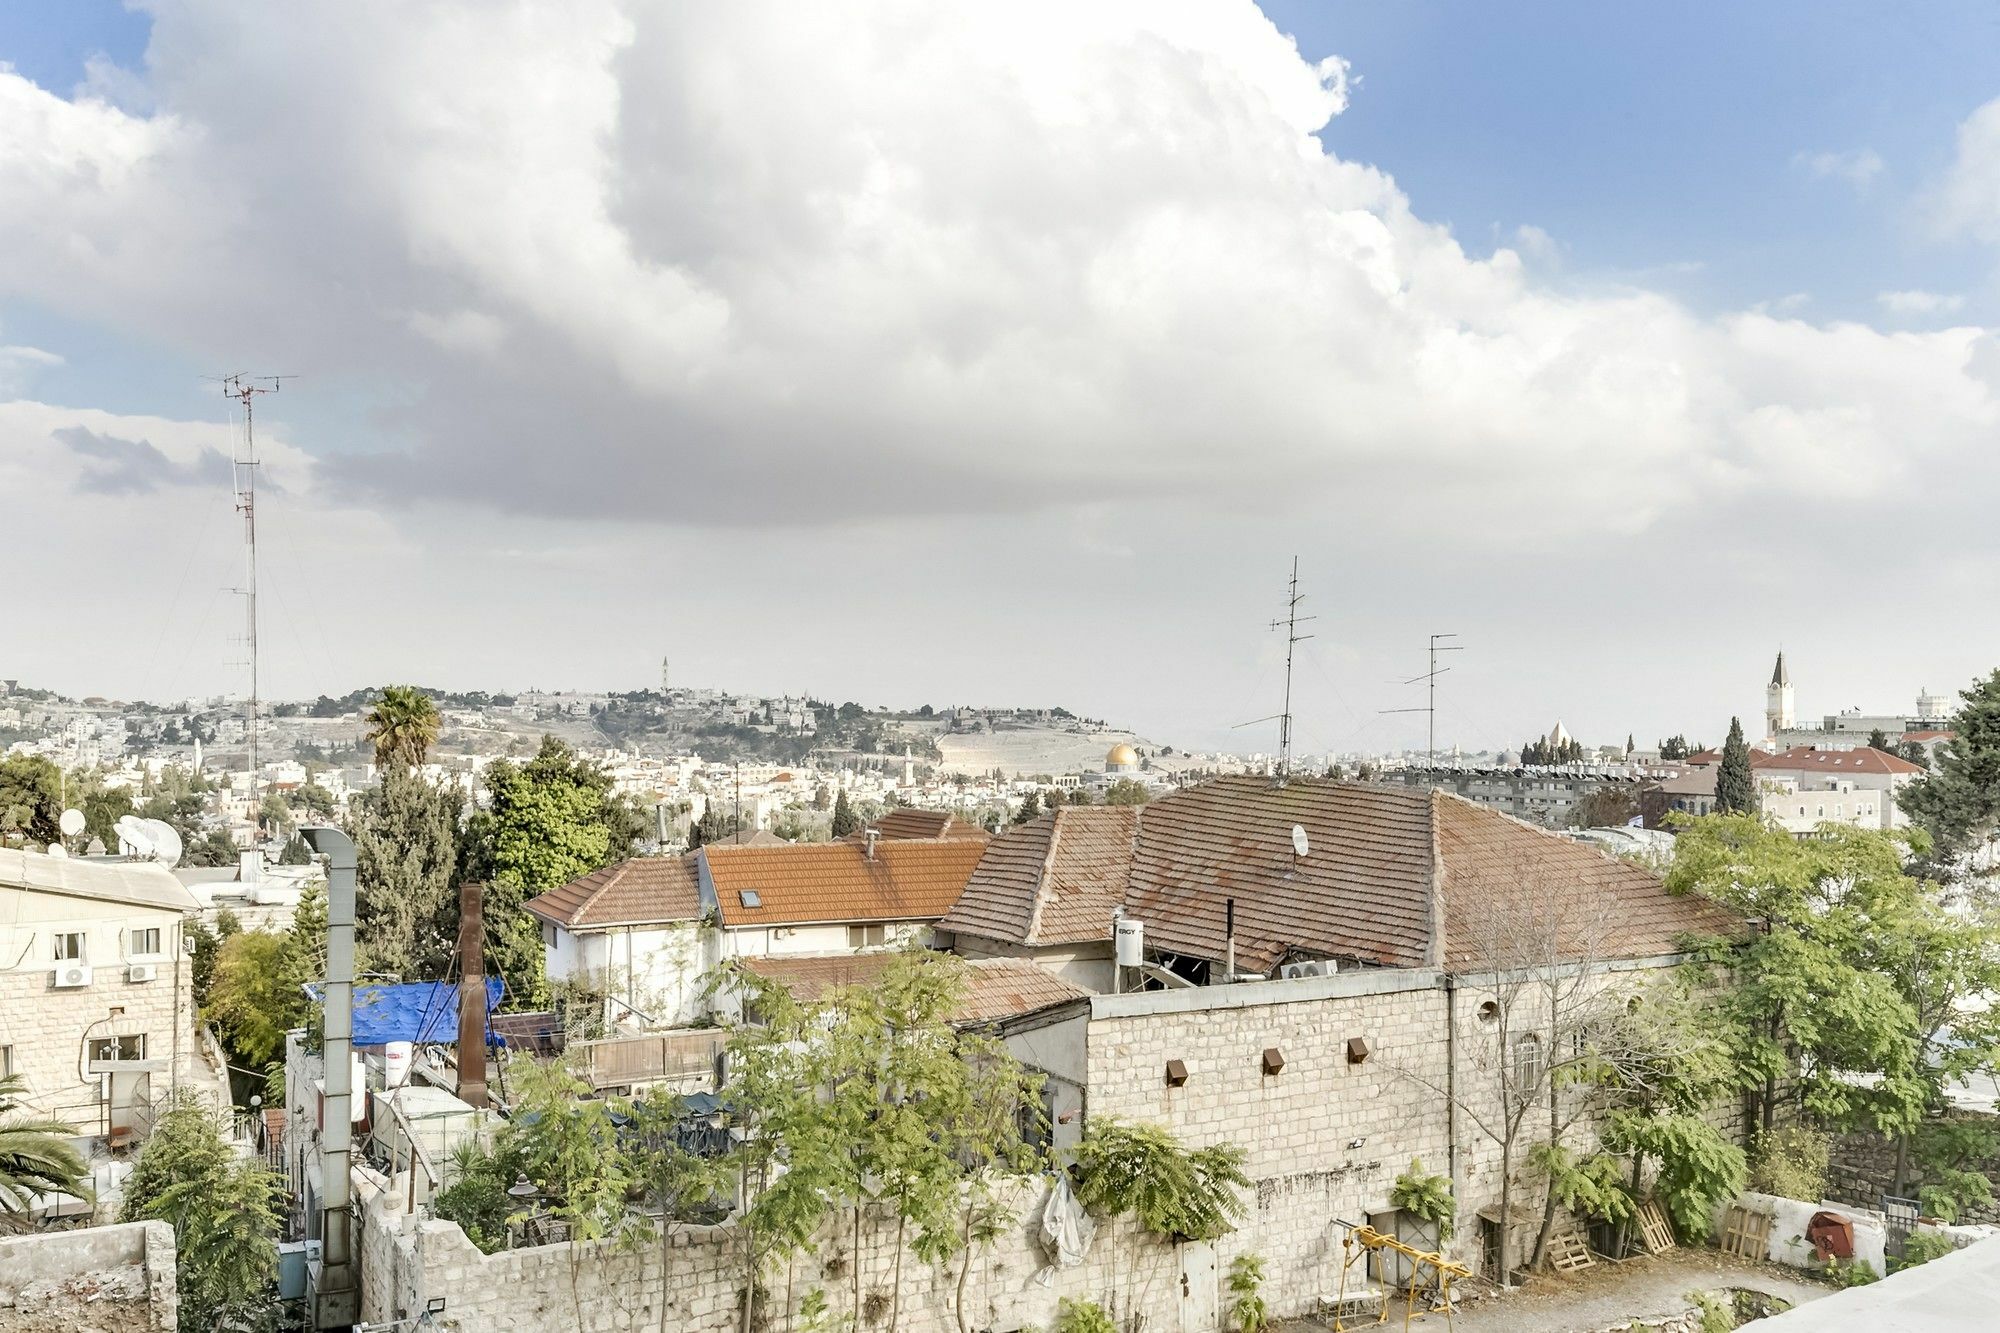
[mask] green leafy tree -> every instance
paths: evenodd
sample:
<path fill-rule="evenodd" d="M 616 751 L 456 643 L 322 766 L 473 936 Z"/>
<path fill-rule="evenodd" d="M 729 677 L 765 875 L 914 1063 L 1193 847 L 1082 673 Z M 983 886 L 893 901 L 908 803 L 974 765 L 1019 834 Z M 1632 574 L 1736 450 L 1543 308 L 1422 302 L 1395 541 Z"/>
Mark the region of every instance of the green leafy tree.
<path fill-rule="evenodd" d="M 1254 1254 L 1241 1254 L 1231 1261 L 1227 1282 L 1231 1296 L 1230 1313 L 1237 1333 L 1262 1333 L 1271 1327 L 1268 1305 L 1261 1292 L 1265 1275 L 1263 1258 Z"/>
<path fill-rule="evenodd" d="M 1024 825 L 1039 817 L 1041 810 L 1041 800 L 1038 791 L 1030 790 L 1025 797 L 1021 805 L 1012 818 L 1012 823 L 1016 825 Z"/>
<path fill-rule="evenodd" d="M 853 834 L 861 825 L 844 788 L 837 795 L 833 807 L 830 830 L 832 838 L 837 840 Z"/>
<path fill-rule="evenodd" d="M 176 1240 L 176 1268 L 182 1325 L 191 1328 L 243 1327 L 268 1313 L 274 1301 L 282 1179 L 254 1159 L 239 1157 L 224 1139 L 212 1112 L 192 1091 L 175 1090 L 156 1122 L 126 1184 L 120 1221 L 161 1220 L 173 1226 Z"/>
<path fill-rule="evenodd" d="M 1132 806 L 1144 804 L 1150 799 L 1151 793 L 1148 787 L 1135 779 L 1125 778 L 1118 778 L 1108 785 L 1105 794 L 1105 804 L 1113 806 Z"/>
<path fill-rule="evenodd" d="M 544 736 L 539 752 L 524 764 L 496 760 L 484 772 L 490 807 L 468 818 L 460 874 L 487 884 L 486 943 L 488 959 L 507 981 L 518 1004 L 544 1003 L 547 994 L 540 929 L 532 916 L 521 909 L 524 902 L 630 853 L 614 839 L 621 824 L 608 775 L 554 736 Z"/>
<path fill-rule="evenodd" d="M 327 789 L 317 782 L 309 781 L 291 793 L 288 798 L 294 809 L 302 812 L 316 821 L 324 821 L 332 818 L 336 809 L 335 799 Z"/>
<path fill-rule="evenodd" d="M 292 807 L 282 794 L 274 790 L 265 793 L 260 803 L 257 821 L 266 833 L 277 836 L 288 836 L 296 825 L 296 816 Z"/>
<path fill-rule="evenodd" d="M 677 1225 L 696 1215 L 727 1212 L 734 1182 L 732 1164 L 722 1158 L 705 1156 L 683 1147 L 679 1131 L 687 1112 L 685 1098 L 664 1085 L 655 1085 L 623 1107 L 630 1127 L 619 1143 L 628 1163 L 624 1173 L 647 1206 L 658 1213 L 654 1228 L 659 1251 L 663 1287 L 659 1303 L 659 1333 L 667 1333 L 669 1326 L 667 1312 L 673 1237 Z"/>
<path fill-rule="evenodd" d="M 316 888 L 304 894 L 287 931 L 236 931 L 220 939 L 214 955 L 213 975 L 205 988 L 204 1014 L 242 1067 L 264 1070 L 282 1064 L 286 1032 L 307 1025 L 314 1008 L 304 988 L 324 976 L 325 898 Z"/>
<path fill-rule="evenodd" d="M 80 768 L 70 772 L 68 784 L 68 803 L 85 815 L 85 827 L 80 839 L 86 846 L 92 838 L 101 841 L 108 850 L 116 851 L 118 844 L 115 825 L 118 819 L 137 812 L 129 788 L 106 786 L 101 770 L 91 768 Z"/>
<path fill-rule="evenodd" d="M 366 967 L 411 980 L 444 976 L 455 948 L 458 912 L 455 887 L 459 860 L 459 831 L 464 799 L 457 787 L 429 782 L 416 771 L 399 765 L 386 769 L 379 786 L 354 800 L 350 828 L 356 850 L 357 942 Z"/>
<path fill-rule="evenodd" d="M 1961 693 L 1961 706 L 1949 722 L 1954 737 L 1937 748 L 1934 771 L 1908 784 L 1897 798 L 1905 811 L 1931 836 L 1936 856 L 1947 859 L 1959 856 L 1992 834 L 2000 822 L 2000 670 L 1996 670 Z"/>
<path fill-rule="evenodd" d="M 441 732 L 441 719 L 433 699 L 417 687 L 392 685 L 384 689 L 364 718 L 367 728 L 367 740 L 372 745 L 377 765 L 385 769 L 394 766 L 416 767 L 423 764 Z"/>
<path fill-rule="evenodd" d="M 1664 760 L 1685 760 L 1690 753 L 1689 744 L 1684 734 L 1677 734 L 1660 742 L 1658 746 L 1660 757 Z"/>
<path fill-rule="evenodd" d="M 184 841 L 182 864 L 199 867 L 218 867 L 236 864 L 239 858 L 240 850 L 227 834 L 219 830 L 209 830 Z"/>
<path fill-rule="evenodd" d="M 1893 752 L 1891 744 L 1885 732 L 1879 728 L 1874 728 L 1870 733 L 1867 743 L 1868 747 L 1878 751 L 1887 752 Z"/>
<path fill-rule="evenodd" d="M 1749 752 L 1740 721 L 1733 716 L 1717 772 L 1717 781 L 1715 810 L 1721 814 L 1755 814 L 1759 808 Z"/>
<path fill-rule="evenodd" d="M 76 1133 L 72 1125 L 28 1112 L 24 1102 L 25 1076 L 17 1074 L 0 1075 L 0 1213 L 13 1217 L 23 1217 L 34 1195 L 59 1192 L 88 1198 L 89 1167 L 68 1140 Z"/>
<path fill-rule="evenodd" d="M 46 845 L 60 840 L 59 818 L 62 812 L 62 773 L 55 764 L 41 755 L 13 754 L 0 759 L 0 840 L 18 844 L 25 841 Z"/>
<path fill-rule="evenodd" d="M 1147 1230 L 1162 1237 L 1213 1240 L 1230 1231 L 1246 1210 L 1238 1192 L 1251 1184 L 1242 1170 L 1245 1151 L 1233 1143 L 1185 1150 L 1171 1132 L 1159 1126 L 1100 1118 L 1090 1123 L 1076 1152 L 1077 1199 L 1087 1208 L 1104 1215 L 1129 1215 Z"/>
<path fill-rule="evenodd" d="M 1752 1118 L 1768 1131 L 1774 1127 L 1778 1083 L 1796 1071 L 1805 1106 L 1824 1123 L 1901 1134 L 1912 1128 L 1936 1095 L 1937 1080 L 1960 1065 L 1940 1041 L 1956 995 L 1978 972 L 1963 961 L 1979 944 L 1960 935 L 1936 888 L 1906 874 L 1899 841 L 1882 833 L 1828 825 L 1813 839 L 1799 840 L 1751 815 L 1700 818 L 1682 829 L 1667 884 L 1674 892 L 1700 892 L 1753 925 L 1741 939 L 1708 941 L 1702 955 L 1734 979 L 1715 999 L 1714 1010 L 1728 1021 L 1733 1058 L 1752 1099 Z M 1985 1059 L 1991 1042 L 1982 1037 L 1969 1060 Z"/>

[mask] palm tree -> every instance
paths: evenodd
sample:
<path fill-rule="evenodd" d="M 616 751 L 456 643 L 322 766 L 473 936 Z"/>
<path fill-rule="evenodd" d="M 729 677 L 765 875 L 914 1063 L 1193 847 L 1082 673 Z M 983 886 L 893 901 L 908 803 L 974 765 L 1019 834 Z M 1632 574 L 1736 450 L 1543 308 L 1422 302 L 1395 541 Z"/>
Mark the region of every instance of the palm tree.
<path fill-rule="evenodd" d="M 88 1169 L 81 1155 L 67 1140 L 74 1128 L 53 1119 L 37 1119 L 21 1116 L 25 1078 L 18 1074 L 0 1076 L 0 1210 L 14 1215 L 25 1212 L 33 1195 L 60 1192 L 88 1198 Z"/>
<path fill-rule="evenodd" d="M 416 686 L 386 686 L 365 719 L 369 727 L 368 738 L 374 747 L 377 764 L 383 767 L 398 764 L 414 767 L 422 764 L 440 734 L 441 722 L 435 703 Z"/>

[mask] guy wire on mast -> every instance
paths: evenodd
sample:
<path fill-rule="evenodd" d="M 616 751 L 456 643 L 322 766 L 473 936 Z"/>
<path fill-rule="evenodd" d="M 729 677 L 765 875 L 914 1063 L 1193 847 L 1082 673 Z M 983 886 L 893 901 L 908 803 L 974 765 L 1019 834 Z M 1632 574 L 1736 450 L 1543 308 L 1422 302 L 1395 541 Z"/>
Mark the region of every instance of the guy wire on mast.
<path fill-rule="evenodd" d="M 1288 589 L 1286 618 L 1270 621 L 1270 629 L 1286 629 L 1287 643 L 1283 704 L 1281 713 L 1238 724 L 1237 729 L 1275 720 L 1280 724 L 1276 775 L 1281 782 L 1289 777 L 1293 718 L 1291 706 L 1292 678 L 1296 644 L 1315 636 L 1296 632 L 1300 624 L 1317 618 L 1314 616 L 1300 616 L 1297 610 L 1304 598 L 1298 590 L 1298 558 L 1295 554 Z"/>
<path fill-rule="evenodd" d="M 245 631 L 250 679 L 246 721 L 250 794 L 255 799 L 259 769 L 258 727 L 260 702 L 255 497 L 255 480 L 254 397 L 280 391 L 282 380 L 293 376 L 252 376 L 238 373 L 222 378 L 223 395 L 239 402 L 244 414 L 241 447 L 232 454 L 232 468 L 237 510 L 244 516 L 245 586 L 237 590 L 245 599 Z"/>

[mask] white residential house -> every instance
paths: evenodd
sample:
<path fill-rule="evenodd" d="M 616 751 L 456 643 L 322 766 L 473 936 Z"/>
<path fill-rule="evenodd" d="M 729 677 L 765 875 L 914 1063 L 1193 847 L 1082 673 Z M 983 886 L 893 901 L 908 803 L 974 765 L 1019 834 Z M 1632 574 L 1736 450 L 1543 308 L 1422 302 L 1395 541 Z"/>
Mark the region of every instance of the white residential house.
<path fill-rule="evenodd" d="M 0 848 L 0 1071 L 23 1075 L 27 1107 L 73 1125 L 80 1135 L 118 1140 L 141 1134 L 152 1101 L 196 1070 L 195 1011 L 182 925 L 199 904 L 168 870 L 155 863 L 89 861 Z"/>
<path fill-rule="evenodd" d="M 526 908 L 540 920 L 549 979 L 578 985 L 603 996 L 609 1018 L 652 1027 L 684 1026 L 715 1014 L 716 1002 L 705 989 L 704 977 L 725 962 L 741 958 L 834 956 L 892 949 L 929 936 L 931 927 L 956 901 L 986 848 L 983 839 L 944 837 L 867 839 L 819 844 L 711 845 L 677 858 L 634 858 L 592 873 L 530 901 Z"/>

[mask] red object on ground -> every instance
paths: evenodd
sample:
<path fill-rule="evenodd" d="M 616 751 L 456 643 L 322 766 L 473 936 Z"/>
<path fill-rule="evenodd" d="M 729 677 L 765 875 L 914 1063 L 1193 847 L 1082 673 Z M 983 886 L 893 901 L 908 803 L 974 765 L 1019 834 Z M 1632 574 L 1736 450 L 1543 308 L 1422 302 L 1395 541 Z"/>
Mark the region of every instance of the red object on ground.
<path fill-rule="evenodd" d="M 1852 1221 L 1842 1215 L 1828 1211 L 1820 1211 L 1810 1219 L 1805 1230 L 1805 1238 L 1813 1244 L 1817 1258 L 1823 1263 L 1834 1258 L 1851 1259 L 1854 1253 Z"/>

